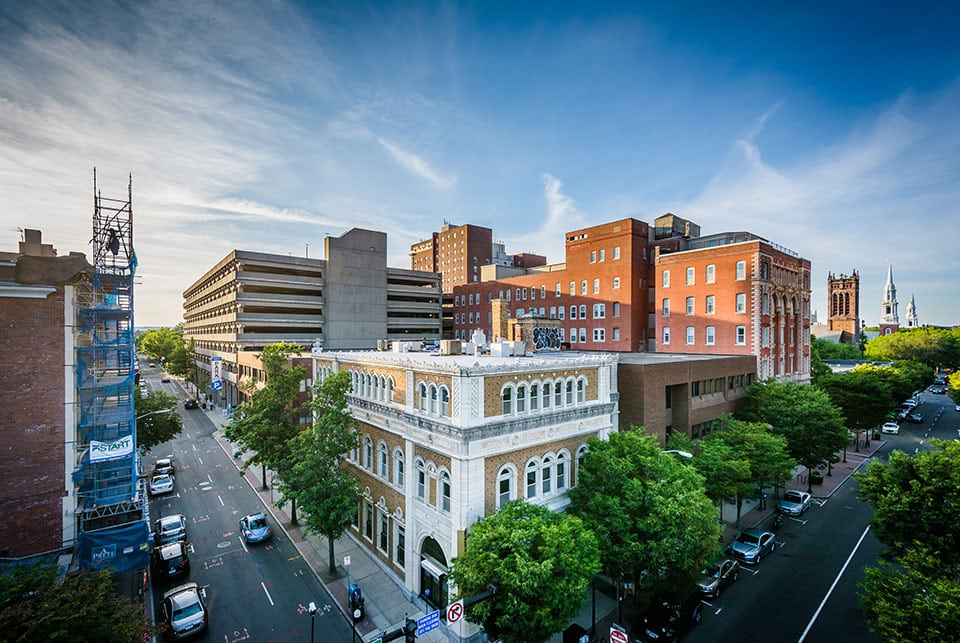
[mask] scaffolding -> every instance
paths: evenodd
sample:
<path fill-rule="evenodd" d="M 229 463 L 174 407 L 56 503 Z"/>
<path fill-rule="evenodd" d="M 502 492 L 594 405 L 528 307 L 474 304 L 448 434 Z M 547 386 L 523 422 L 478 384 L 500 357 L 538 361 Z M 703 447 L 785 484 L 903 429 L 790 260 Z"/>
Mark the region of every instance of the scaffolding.
<path fill-rule="evenodd" d="M 73 479 L 76 491 L 81 566 L 88 568 L 106 566 L 122 571 L 146 565 L 149 544 L 144 485 L 138 474 L 139 469 L 134 395 L 136 370 L 133 283 L 137 264 L 133 241 L 132 175 L 126 200 L 105 198 L 99 193 L 94 169 L 93 259 L 94 275 L 87 285 L 78 289 L 77 300 L 76 347 L 77 439 L 75 443 Z"/>

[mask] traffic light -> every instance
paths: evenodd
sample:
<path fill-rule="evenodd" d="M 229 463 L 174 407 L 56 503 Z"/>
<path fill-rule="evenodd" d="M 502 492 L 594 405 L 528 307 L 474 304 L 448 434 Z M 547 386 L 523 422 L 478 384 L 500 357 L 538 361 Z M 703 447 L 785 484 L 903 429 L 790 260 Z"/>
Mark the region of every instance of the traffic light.
<path fill-rule="evenodd" d="M 407 618 L 404 628 L 404 637 L 405 643 L 414 643 L 416 640 L 417 625 L 417 621 L 411 618 Z"/>

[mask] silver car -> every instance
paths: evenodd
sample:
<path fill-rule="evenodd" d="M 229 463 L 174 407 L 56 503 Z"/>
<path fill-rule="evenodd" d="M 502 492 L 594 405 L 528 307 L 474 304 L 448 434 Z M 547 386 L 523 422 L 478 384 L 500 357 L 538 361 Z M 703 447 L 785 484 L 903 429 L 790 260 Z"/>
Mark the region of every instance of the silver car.
<path fill-rule="evenodd" d="M 154 496 L 170 493 L 174 491 L 174 479 L 172 475 L 166 474 L 152 476 L 149 486 L 149 495 Z"/>
<path fill-rule="evenodd" d="M 811 503 L 811 494 L 802 491 L 794 490 L 789 490 L 784 493 L 778 507 L 780 512 L 785 515 L 794 516 L 802 516 Z"/>
<path fill-rule="evenodd" d="M 208 616 L 199 585 L 193 581 L 176 587 L 163 594 L 162 607 L 164 620 L 173 638 L 180 639 L 199 633 L 206 629 L 208 622 Z"/>
<path fill-rule="evenodd" d="M 774 551 L 776 546 L 775 537 L 773 533 L 754 528 L 742 531 L 730 545 L 727 550 L 733 557 L 747 564 L 758 564 L 763 556 Z"/>
<path fill-rule="evenodd" d="M 187 537 L 186 532 L 186 521 L 182 513 L 163 517 L 156 521 L 155 535 L 155 539 L 158 544 L 164 544 L 179 541 L 186 541 Z"/>

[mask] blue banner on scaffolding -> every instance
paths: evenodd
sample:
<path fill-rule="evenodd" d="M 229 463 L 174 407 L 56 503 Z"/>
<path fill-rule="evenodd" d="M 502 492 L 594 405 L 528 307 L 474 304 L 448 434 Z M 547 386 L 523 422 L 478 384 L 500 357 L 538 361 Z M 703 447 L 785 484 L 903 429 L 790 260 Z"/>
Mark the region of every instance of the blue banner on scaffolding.
<path fill-rule="evenodd" d="M 151 534 L 146 519 L 121 527 L 82 533 L 78 537 L 80 566 L 83 570 L 91 570 L 109 567 L 116 572 L 123 572 L 145 567 L 149 564 L 149 555 Z"/>

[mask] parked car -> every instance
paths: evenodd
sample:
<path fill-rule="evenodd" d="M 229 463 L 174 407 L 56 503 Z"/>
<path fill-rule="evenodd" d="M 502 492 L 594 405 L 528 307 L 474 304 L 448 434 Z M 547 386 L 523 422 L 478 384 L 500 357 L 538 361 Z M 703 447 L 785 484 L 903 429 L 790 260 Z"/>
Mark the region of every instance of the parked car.
<path fill-rule="evenodd" d="M 155 541 L 159 544 L 165 544 L 178 541 L 185 542 L 187 537 L 186 530 L 186 519 L 181 513 L 168 516 L 162 517 L 157 520 L 155 524 Z"/>
<path fill-rule="evenodd" d="M 811 494 L 803 491 L 793 490 L 786 490 L 779 503 L 778 508 L 781 513 L 792 516 L 802 516 L 811 503 Z"/>
<path fill-rule="evenodd" d="M 742 530 L 728 548 L 728 552 L 734 557 L 747 564 L 758 564 L 763 556 L 773 552 L 776 546 L 774 533 L 756 528 Z"/>
<path fill-rule="evenodd" d="M 173 475 L 175 472 L 175 466 L 171 457 L 163 458 L 157 460 L 154 465 L 153 474 L 156 475 L 166 474 Z"/>
<path fill-rule="evenodd" d="M 154 548 L 151 555 L 151 563 L 154 576 L 161 579 L 167 579 L 188 574 L 190 569 L 190 563 L 186 545 L 182 542 L 177 541 L 172 543 L 161 545 Z"/>
<path fill-rule="evenodd" d="M 702 596 L 699 586 L 685 593 L 672 597 L 660 597 L 653 600 L 649 609 L 641 616 L 642 634 L 646 641 L 676 641 L 684 631 L 701 622 L 703 609 Z"/>
<path fill-rule="evenodd" d="M 261 512 L 245 516 L 239 520 L 239 527 L 242 538 L 247 544 L 265 541 L 272 537 L 272 531 L 270 526 L 264 513 Z"/>
<path fill-rule="evenodd" d="M 907 420 L 912 423 L 923 423 L 923 417 L 921 413 L 917 412 L 913 412 L 907 416 Z"/>
<path fill-rule="evenodd" d="M 738 580 L 739 576 L 739 564 L 736 560 L 720 557 L 704 568 L 701 572 L 701 577 L 698 583 L 701 593 L 707 597 L 717 598 L 722 590 L 730 584 Z"/>
<path fill-rule="evenodd" d="M 188 398 L 184 400 L 184 409 L 196 409 L 200 407 L 196 399 L 192 398 Z"/>
<path fill-rule="evenodd" d="M 208 613 L 198 583 L 190 582 L 171 589 L 163 594 L 162 604 L 163 620 L 169 628 L 169 635 L 175 639 L 182 639 L 201 632 L 206 629 L 208 622 Z"/>
<path fill-rule="evenodd" d="M 910 413 L 909 409 L 905 408 L 904 409 L 900 411 L 897 415 L 897 422 L 905 420 Z"/>
<path fill-rule="evenodd" d="M 155 475 L 151 478 L 148 488 L 149 495 L 156 496 L 173 492 L 174 488 L 174 477 L 169 474 L 161 474 Z"/>
<path fill-rule="evenodd" d="M 881 429 L 882 433 L 887 434 L 893 434 L 898 435 L 900 431 L 900 426 L 895 422 L 887 422 L 882 425 Z"/>
<path fill-rule="evenodd" d="M 161 377 L 161 382 L 166 383 L 172 382 L 170 376 L 165 375 Z"/>
<path fill-rule="evenodd" d="M 919 404 L 915 399 L 907 399 L 902 405 L 904 408 L 911 409 L 915 407 Z"/>

